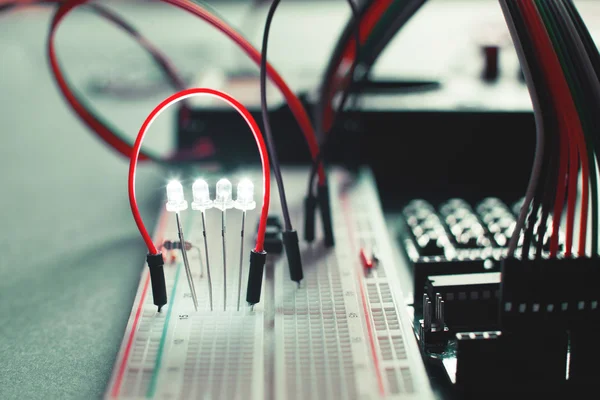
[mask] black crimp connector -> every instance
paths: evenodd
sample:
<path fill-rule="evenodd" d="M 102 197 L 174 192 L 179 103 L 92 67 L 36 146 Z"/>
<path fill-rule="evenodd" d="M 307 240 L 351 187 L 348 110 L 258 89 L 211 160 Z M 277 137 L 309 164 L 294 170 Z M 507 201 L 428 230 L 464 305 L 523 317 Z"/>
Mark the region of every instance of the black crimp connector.
<path fill-rule="evenodd" d="M 294 229 L 289 231 L 285 231 L 282 233 L 284 245 L 287 257 L 290 275 L 291 280 L 299 284 L 303 278 L 303 273 L 302 262 L 300 253 L 298 235 Z"/>
<path fill-rule="evenodd" d="M 250 257 L 250 266 L 248 276 L 248 281 L 246 301 L 251 305 L 259 303 L 261 295 L 263 277 L 264 267 L 265 266 L 267 253 L 265 251 L 259 252 L 252 250 Z"/>
<path fill-rule="evenodd" d="M 320 210 L 321 210 L 321 217 L 323 225 L 324 236 L 324 242 L 326 247 L 333 247 L 335 243 L 334 239 L 332 223 L 332 217 L 330 205 L 329 193 L 328 184 L 318 186 L 317 198 Z"/>
<path fill-rule="evenodd" d="M 164 262 L 162 252 L 157 254 L 147 254 L 147 262 L 149 269 L 154 303 L 158 308 L 158 312 L 160 312 L 162 308 L 167 302 L 167 293 L 164 272 Z"/>
<path fill-rule="evenodd" d="M 305 212 L 304 231 L 304 237 L 307 242 L 312 243 L 315 238 L 315 222 L 317 202 L 317 198 L 311 193 L 305 198 L 304 205 Z"/>

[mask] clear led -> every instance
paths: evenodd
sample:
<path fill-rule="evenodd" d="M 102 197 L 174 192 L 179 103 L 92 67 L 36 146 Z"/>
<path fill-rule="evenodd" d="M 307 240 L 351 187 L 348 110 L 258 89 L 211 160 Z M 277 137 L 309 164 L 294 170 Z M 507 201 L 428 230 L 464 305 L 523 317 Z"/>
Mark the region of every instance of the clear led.
<path fill-rule="evenodd" d="M 232 184 L 228 179 L 224 178 L 218 181 L 216 187 L 216 197 L 213 203 L 214 207 L 222 211 L 233 208 L 234 206 L 234 202 L 232 198 Z"/>
<path fill-rule="evenodd" d="M 167 200 L 166 207 L 167 211 L 174 212 L 179 212 L 188 209 L 188 204 L 184 197 L 183 186 L 179 181 L 174 180 L 169 182 L 166 189 L 167 195 Z"/>
<path fill-rule="evenodd" d="M 192 188 L 193 196 L 193 201 L 191 204 L 191 208 L 194 210 L 198 210 L 203 211 L 212 207 L 214 202 L 210 199 L 210 195 L 208 183 L 202 179 L 197 179 L 193 184 Z"/>
<path fill-rule="evenodd" d="M 253 210 L 256 206 L 256 202 L 254 200 L 254 186 L 252 182 L 248 179 L 242 179 L 237 186 L 237 196 L 235 204 L 235 208 L 245 211 L 249 210 Z"/>

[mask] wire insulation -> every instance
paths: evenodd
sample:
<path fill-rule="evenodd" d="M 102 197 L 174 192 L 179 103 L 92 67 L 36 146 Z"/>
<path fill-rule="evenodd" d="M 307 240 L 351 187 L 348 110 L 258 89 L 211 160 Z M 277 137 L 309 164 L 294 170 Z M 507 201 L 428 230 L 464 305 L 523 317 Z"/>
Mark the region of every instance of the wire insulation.
<path fill-rule="evenodd" d="M 137 164 L 142 143 L 147 132 L 154 120 L 168 107 L 187 98 L 202 95 L 212 96 L 220 99 L 231 106 L 242 116 L 252 132 L 259 150 L 261 160 L 263 176 L 263 200 L 256 242 L 255 252 L 264 252 L 264 243 L 270 198 L 270 168 L 267 150 L 261 131 L 251 114 L 242 104 L 228 94 L 217 90 L 206 88 L 193 88 L 184 90 L 174 94 L 163 101 L 150 113 L 142 125 L 136 138 L 130 158 L 130 165 L 128 179 L 128 190 L 131 209 L 136 224 L 148 248 L 149 254 L 158 254 L 157 250 L 139 212 L 135 191 L 135 180 Z"/>
<path fill-rule="evenodd" d="M 345 83 L 343 93 L 333 119 L 331 127 L 331 131 L 335 131 L 336 125 L 348 99 L 354 79 L 355 72 L 359 65 L 361 57 L 360 51 L 361 47 L 361 14 L 352 0 L 346 0 L 351 10 L 352 20 L 351 27 L 352 25 L 353 40 L 350 40 L 350 44 L 353 45 L 354 51 L 352 55 L 352 63 L 347 76 L 348 82 Z M 321 141 L 319 147 L 320 150 L 316 157 L 313 161 L 309 177 L 308 190 L 308 197 L 315 196 L 313 193 L 314 183 L 318 165 L 322 167 L 327 145 L 331 140 L 332 132 L 329 132 L 321 137 Z M 323 186 L 323 183 L 319 182 L 319 186 Z M 316 131 L 320 132 L 318 127 Z"/>
<path fill-rule="evenodd" d="M 55 38 L 58 26 L 68 13 L 86 1 L 77 1 L 56 3 L 62 3 L 53 16 L 48 37 L 47 54 L 52 73 L 60 91 L 73 110 L 87 127 L 97 134 L 101 139 L 123 156 L 129 157 L 131 150 L 131 144 L 125 139 L 126 135 L 121 133 L 89 109 L 71 87 L 62 71 L 56 55 L 55 44 Z M 181 90 L 185 89 L 185 84 L 175 68 L 164 55 L 129 24 L 114 12 L 98 4 L 89 4 L 86 6 L 116 25 L 128 33 L 152 55 L 153 59 L 157 62 L 176 90 Z M 145 150 L 140 157 L 140 161 L 151 160 L 161 163 L 161 157 Z"/>
<path fill-rule="evenodd" d="M 274 0 L 269 9 L 264 29 L 261 54 L 260 75 L 260 87 L 261 111 L 264 129 L 273 171 L 276 181 L 283 215 L 285 231 L 289 231 L 293 230 L 291 219 L 287 202 L 284 185 L 277 153 L 272 133 L 267 102 L 266 71 L 268 42 L 270 29 L 274 15 L 281 0 Z"/>
<path fill-rule="evenodd" d="M 512 5 L 506 0 L 500 0 L 501 7 L 504 15 L 519 58 L 532 101 L 536 126 L 536 142 L 533 166 L 529 181 L 527 186 L 524 203 L 521 208 L 513 234 L 509 242 L 508 253 L 509 257 L 514 256 L 530 205 L 533 199 L 537 185 L 539 181 L 543 162 L 543 158 L 545 134 L 544 115 L 537 89 L 541 83 L 534 76 L 534 72 L 531 65 L 531 56 L 527 57 L 524 49 L 525 45 L 523 42 L 523 32 L 519 31 L 515 23 L 513 14 L 511 10 Z"/>
<path fill-rule="evenodd" d="M 585 221 L 580 231 L 581 239 L 584 243 L 586 231 L 584 227 L 587 223 L 588 183 L 589 176 L 587 158 L 587 153 L 582 129 L 574 102 L 557 54 L 552 45 L 550 37 L 543 25 L 541 17 L 533 3 L 526 1 L 518 2 L 523 8 L 526 22 L 534 33 L 534 39 L 540 50 L 540 57 L 548 75 L 548 82 L 552 82 L 550 89 L 556 102 L 556 107 L 561 116 L 560 121 L 563 125 L 565 136 L 568 140 L 569 154 L 567 208 L 567 219 L 565 249 L 565 256 L 571 256 L 574 231 L 575 207 L 577 196 L 577 179 L 580 163 L 582 171 L 583 183 L 582 187 L 581 210 L 582 216 L 585 216 Z M 557 199 L 559 205 L 555 206 L 555 213 L 561 214 L 561 206 L 563 199 Z M 559 228 L 559 224 L 553 224 L 553 231 L 557 233 Z"/>
<path fill-rule="evenodd" d="M 584 88 L 589 87 L 592 100 L 588 104 L 595 104 L 590 109 L 590 122 L 592 129 L 589 139 L 588 149 L 593 150 L 594 154 L 589 156 L 590 166 L 590 181 L 592 197 L 591 240 L 591 253 L 594 257 L 598 255 L 599 218 L 598 180 L 598 169 L 596 160 L 596 156 L 600 150 L 600 136 L 594 133 L 600 129 L 600 116 L 596 113 L 600 106 L 600 54 L 586 26 L 573 3 L 571 0 L 565 0 L 563 3 L 575 26 L 579 39 L 583 42 L 582 59 L 581 65 L 588 71 L 587 75 L 591 86 L 583 85 Z"/>
<path fill-rule="evenodd" d="M 336 124 L 339 120 L 339 115 L 343 111 L 347 98 L 355 83 L 366 79 L 373 65 L 385 47 L 395 35 L 424 3 L 426 0 L 375 0 L 363 2 L 363 6 L 359 10 L 352 0 L 346 0 L 351 8 L 353 16 L 341 36 L 329 62 L 321 83 L 318 102 L 315 109 L 315 121 L 317 136 L 320 141 L 320 152 L 313 164 L 313 170 L 325 160 L 325 154 L 337 131 Z M 310 174 L 308 198 L 312 195 L 314 176 L 314 172 Z M 342 98 L 336 110 L 333 105 L 335 97 L 341 92 Z"/>
<path fill-rule="evenodd" d="M 73 91 L 61 72 L 60 65 L 56 59 L 54 46 L 55 32 L 62 19 L 75 8 L 88 2 L 88 0 L 65 0 L 57 10 L 52 20 L 48 42 L 48 53 L 52 72 L 63 95 L 83 122 L 109 144 L 115 147 L 119 153 L 129 156 L 132 148 L 131 143 L 125 139 L 117 137 L 111 129 L 99 118 L 93 115 Z M 163 2 L 175 6 L 196 16 L 208 23 L 220 31 L 233 41 L 259 66 L 261 58 L 260 54 L 244 37 L 221 19 L 201 6 L 190 1 L 182 0 L 160 0 Z M 307 142 L 312 158 L 316 158 L 318 151 L 318 146 L 315 134 L 308 115 L 301 102 L 278 73 L 271 65 L 267 63 L 267 73 L 270 79 L 280 91 L 288 104 L 293 115 L 298 122 Z M 142 153 L 139 160 L 152 159 L 161 163 L 159 158 Z M 322 167 L 319 172 L 319 181 L 324 181 L 325 177 Z"/>

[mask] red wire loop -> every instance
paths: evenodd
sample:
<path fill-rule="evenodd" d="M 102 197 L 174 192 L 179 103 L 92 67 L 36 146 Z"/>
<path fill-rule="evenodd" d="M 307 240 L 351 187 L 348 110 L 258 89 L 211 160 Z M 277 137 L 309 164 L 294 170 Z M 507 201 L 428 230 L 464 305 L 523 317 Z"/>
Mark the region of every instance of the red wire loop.
<path fill-rule="evenodd" d="M 63 18 L 74 8 L 86 2 L 85 0 L 76 0 L 69 2 L 64 2 L 58 9 L 51 22 L 47 44 L 48 58 L 51 70 L 60 91 L 65 99 L 87 127 L 97 134 L 100 138 L 122 155 L 129 157 L 131 153 L 131 146 L 126 142 L 117 136 L 101 121 L 89 112 L 81 103 L 71 90 L 62 72 L 56 56 L 55 47 L 55 37 L 58 26 Z M 139 160 L 145 160 L 149 159 L 146 155 L 142 154 Z M 114 22 L 114 20 L 108 19 Z"/>
<path fill-rule="evenodd" d="M 52 20 L 48 41 L 48 57 L 50 61 L 51 69 L 61 92 L 67 101 L 84 123 L 106 142 L 123 155 L 129 156 L 132 149 L 130 145 L 115 135 L 86 109 L 73 94 L 62 73 L 55 54 L 54 42 L 56 28 L 64 17 L 75 8 L 89 1 L 87 0 L 66 0 L 61 5 Z M 288 104 L 304 135 L 313 160 L 318 156 L 319 149 L 315 133 L 307 113 L 301 102 L 274 68 L 267 62 L 267 74 L 271 80 L 280 91 Z M 260 66 L 261 54 L 245 38 L 226 23 L 198 5 L 186 0 L 160 0 L 166 3 L 173 5 L 202 19 L 223 33 L 236 43 L 256 64 Z M 318 169 L 319 183 L 323 184 L 326 180 L 322 162 Z M 150 158 L 142 154 L 139 160 L 145 160 Z"/>
<path fill-rule="evenodd" d="M 128 190 L 131 209 L 135 222 L 148 248 L 149 254 L 157 254 L 158 252 L 144 224 L 138 208 L 135 192 L 135 177 L 137 164 L 142 143 L 145 135 L 149 127 L 162 111 L 171 105 L 192 96 L 205 95 L 216 97 L 222 100 L 234 108 L 245 120 L 253 134 L 259 150 L 261 160 L 263 176 L 263 199 L 256 243 L 255 252 L 262 252 L 264 248 L 264 242 L 270 197 L 270 167 L 267 150 L 262 133 L 251 113 L 237 100 L 224 92 L 208 88 L 194 88 L 181 91 L 170 96 L 160 103 L 148 116 L 141 127 L 134 143 L 130 158 L 130 164 L 128 182 Z"/>

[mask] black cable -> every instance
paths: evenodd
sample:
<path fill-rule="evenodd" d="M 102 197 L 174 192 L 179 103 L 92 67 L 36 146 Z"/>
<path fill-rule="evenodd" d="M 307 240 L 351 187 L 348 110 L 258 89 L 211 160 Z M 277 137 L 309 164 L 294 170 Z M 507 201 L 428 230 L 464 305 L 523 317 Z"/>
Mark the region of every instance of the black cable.
<path fill-rule="evenodd" d="M 267 55 L 269 32 L 275 12 L 281 0 L 274 0 L 269 9 L 264 29 L 261 53 L 260 78 L 261 109 L 266 141 L 273 171 L 277 184 L 284 222 L 283 243 L 285 247 L 291 279 L 296 282 L 300 283 L 303 278 L 303 272 L 297 232 L 293 229 L 286 197 L 284 185 L 277 153 L 272 134 L 269 116 L 266 93 L 266 81 Z"/>
<path fill-rule="evenodd" d="M 312 192 L 318 167 L 322 164 L 324 149 L 324 139 L 332 134 L 323 137 L 321 130 L 322 126 L 321 121 L 322 117 L 321 106 L 325 103 L 321 100 L 328 95 L 327 86 L 322 85 L 315 115 L 317 136 L 321 142 L 318 153 L 313 161 L 310 173 L 307 194 L 304 203 L 305 210 L 304 237 L 307 242 L 312 242 L 315 237 L 315 220 L 317 206 L 321 213 L 325 246 L 330 247 L 334 245 L 333 227 L 331 217 L 331 210 L 329 198 L 329 189 L 327 183 L 327 179 L 318 187 L 316 195 Z M 327 77 L 335 72 L 338 60 L 342 57 L 345 46 L 349 39 L 349 35 L 354 34 L 355 46 L 356 46 L 355 57 L 349 72 L 350 82 L 343 94 L 337 111 L 332 122 L 332 129 L 336 129 L 337 118 L 343 109 L 348 98 L 356 69 L 360 59 L 360 26 L 361 16 L 372 2 L 367 2 L 360 13 L 352 0 L 347 0 L 352 12 L 351 23 L 347 25 L 346 29 L 334 52 L 326 71 L 325 82 L 329 82 Z"/>
<path fill-rule="evenodd" d="M 546 141 L 547 145 L 546 156 L 545 158 L 548 163 L 548 169 L 544 184 L 545 188 L 542 201 L 542 213 L 537 234 L 538 242 L 537 240 L 535 258 L 542 258 L 545 247 L 544 238 L 546 234 L 548 226 L 548 219 L 552 213 L 555 197 L 555 187 L 558 177 L 560 162 L 560 138 L 558 128 L 558 122 L 554 113 L 547 116 L 548 120 L 546 124 L 547 139 Z M 548 97 L 544 101 L 550 102 Z M 548 107 L 552 107 L 550 103 Z M 544 95 L 549 97 L 549 94 Z"/>
<path fill-rule="evenodd" d="M 21 7 L 50 4 L 48 5 L 56 4 L 58 7 L 62 2 L 58 0 L 40 0 L 32 2 L 25 3 L 21 3 L 17 0 L 14 1 L 2 4 L 0 4 L 0 13 Z"/>
<path fill-rule="evenodd" d="M 399 8 L 390 11 L 394 14 L 392 23 L 387 26 L 384 26 L 383 34 L 378 38 L 376 43 L 372 46 L 368 46 L 368 52 L 364 50 L 362 61 L 365 66 L 364 75 L 365 79 L 368 76 L 372 66 L 373 66 L 380 55 L 397 33 L 419 9 L 424 4 L 426 0 L 405 0 L 403 4 L 399 2 L 394 6 Z M 365 47 L 370 43 L 365 42 Z M 390 8 L 394 7 L 393 4 Z"/>
<path fill-rule="evenodd" d="M 549 99 L 545 90 L 545 83 L 539 66 L 536 62 L 537 58 L 533 50 L 532 42 L 516 3 L 505 0 L 500 0 L 500 4 L 518 55 L 532 101 L 536 126 L 536 145 L 533 166 L 526 192 L 526 196 L 513 233 L 509 243 L 508 256 L 513 256 L 518 244 L 521 233 L 542 172 L 545 144 L 546 114 L 548 110 L 552 113 L 553 109 L 546 108 L 545 100 Z"/>
<path fill-rule="evenodd" d="M 0 5 L 0 13 L 11 10 L 17 6 L 16 4 L 9 3 L 7 4 Z"/>
<path fill-rule="evenodd" d="M 317 169 L 324 159 L 325 147 L 330 140 L 326 140 L 336 129 L 336 124 L 339 120 L 339 116 L 343 110 L 348 99 L 354 79 L 354 74 L 356 69 L 360 62 L 360 29 L 361 13 L 352 0 L 347 0 L 348 4 L 351 9 L 352 16 L 352 20 L 351 24 L 355 42 L 355 58 L 348 74 L 351 80 L 346 89 L 343 93 L 338 108 L 335 113 L 333 122 L 332 122 L 330 131 L 325 135 L 319 135 L 322 125 L 322 112 L 320 118 L 316 118 L 316 129 L 318 137 L 321 141 L 318 154 L 313 161 L 309 178 L 308 190 L 307 192 L 309 196 L 312 196 L 315 178 L 317 174 Z M 323 105 L 322 100 L 327 97 L 327 85 L 322 87 L 319 105 L 319 109 L 323 110 Z M 345 46 L 339 46 L 341 50 L 335 49 L 334 54 L 339 52 L 340 54 L 336 59 L 340 57 Z M 335 68 L 336 63 L 331 63 L 327 70 Z M 326 74 L 333 73 L 328 71 Z"/>
<path fill-rule="evenodd" d="M 534 228 L 538 217 L 546 182 L 543 178 L 536 185 L 528 215 L 527 222 L 524 228 L 524 238 L 521 253 L 522 258 L 529 258 L 529 252 L 531 245 L 534 245 Z M 529 59 L 530 70 L 541 72 L 541 67 L 535 54 L 535 50 L 531 36 L 527 31 L 523 15 L 518 7 L 512 7 L 513 20 L 521 38 L 521 43 L 524 53 Z M 543 157 L 540 172 L 540 176 L 545 176 L 548 165 L 548 157 Z M 547 154 L 549 140 L 544 140 L 544 154 Z M 540 221 L 540 226 L 543 224 Z"/>
<path fill-rule="evenodd" d="M 546 244 L 544 241 L 548 226 L 548 218 L 550 217 L 554 202 L 555 192 L 555 186 L 557 181 L 559 168 L 560 141 L 559 134 L 556 123 L 549 126 L 546 130 L 547 138 L 546 142 L 547 146 L 545 151 L 547 163 L 545 173 L 542 177 L 544 180 L 544 188 L 541 207 L 542 213 L 537 234 L 538 241 L 537 241 L 535 257 L 541 259 Z M 553 121 L 557 122 L 555 117 Z"/>
<path fill-rule="evenodd" d="M 596 166 L 596 155 L 600 150 L 600 137 L 597 133 L 600 128 L 600 116 L 597 112 L 600 107 L 600 91 L 599 87 L 600 77 L 600 54 L 587 28 L 573 3 L 570 0 L 561 2 L 572 21 L 577 38 L 581 41 L 580 55 L 581 59 L 575 63 L 578 68 L 585 68 L 587 78 L 590 81 L 582 87 L 587 93 L 585 102 L 589 113 L 590 133 L 587 139 L 588 155 L 590 163 L 590 181 L 592 194 L 591 241 L 591 245 L 592 255 L 598 255 L 598 223 L 599 203 L 597 190 L 598 184 L 598 172 Z M 594 151 L 592 156 L 589 155 L 593 145 Z"/>
<path fill-rule="evenodd" d="M 575 24 L 586 50 L 592 64 L 597 77 L 600 81 L 600 55 L 594 41 L 578 11 L 571 0 L 564 1 L 564 3 Z"/>
<path fill-rule="evenodd" d="M 345 93 L 351 93 L 353 85 L 360 81 L 364 81 L 368 77 L 370 70 L 381 53 L 394 36 L 406 23 L 424 3 L 427 0 L 409 0 L 404 2 L 397 0 L 389 5 L 386 13 L 393 13 L 393 19 L 391 23 L 387 24 L 376 32 L 372 31 L 366 42 L 362 44 L 362 48 L 360 60 L 361 70 L 361 76 L 356 77 L 353 69 L 351 76 L 355 80 L 350 82 Z M 342 56 L 347 42 L 350 38 L 352 23 L 347 26 L 333 53 L 325 73 L 315 112 L 316 132 L 321 141 L 320 152 L 314 160 L 310 175 L 308 196 L 311 197 L 311 192 L 314 188 L 314 181 L 316 173 L 316 167 L 324 161 L 325 155 L 337 131 L 335 126 L 338 116 L 345 106 L 346 100 L 343 98 L 327 133 L 323 135 L 323 116 L 329 96 L 330 84 L 333 76 Z M 352 3 L 354 18 L 360 21 L 374 1 L 367 1 L 359 12 Z"/>
<path fill-rule="evenodd" d="M 274 0 L 269 9 L 264 29 L 261 53 L 260 76 L 260 90 L 262 118 L 265 132 L 265 138 L 271 160 L 272 169 L 277 184 L 284 222 L 284 227 L 286 231 L 293 230 L 286 197 L 284 185 L 277 153 L 273 138 L 270 122 L 269 114 L 266 95 L 266 82 L 267 54 L 269 34 L 270 29 L 275 12 L 281 0 Z"/>
<path fill-rule="evenodd" d="M 329 83 L 334 75 L 342 57 L 343 57 L 346 45 L 351 38 L 356 35 L 356 23 L 362 20 L 362 18 L 376 1 L 370 0 L 364 1 L 360 10 L 358 10 L 352 0 L 346 0 L 351 8 L 352 15 L 333 51 L 326 68 L 321 83 L 319 87 L 318 100 L 315 105 L 314 113 L 315 123 L 315 129 L 318 133 L 322 133 L 323 112 L 325 108 L 325 104 L 329 89 Z M 319 141 L 323 139 L 321 136 L 318 136 Z"/>
<path fill-rule="evenodd" d="M 596 150 L 594 147 L 596 134 L 600 126 L 600 122 L 595 111 L 600 109 L 600 88 L 596 74 L 582 37 L 575 21 L 573 12 L 569 10 L 567 2 L 560 1 L 556 3 L 537 2 L 543 7 L 545 15 L 552 27 L 553 35 L 552 39 L 559 43 L 555 47 L 574 101 L 585 138 L 586 150 L 588 159 L 589 183 L 591 190 L 591 213 L 592 217 L 591 240 L 593 254 L 597 254 L 598 203 L 597 182 L 597 175 L 595 159 Z"/>
<path fill-rule="evenodd" d="M 545 246 L 544 239 L 548 226 L 548 218 L 550 215 L 553 204 L 555 193 L 555 185 L 558 180 L 559 156 L 560 152 L 559 148 L 560 144 L 559 133 L 557 129 L 558 121 L 550 121 L 546 124 L 547 130 L 552 133 L 548 135 L 545 161 L 548 168 L 546 178 L 544 183 L 545 187 L 541 205 L 542 209 L 542 213 L 537 232 L 536 255 L 537 259 L 541 257 Z M 555 38 L 549 33 L 550 38 L 553 42 L 554 51 L 556 52 L 560 61 L 565 48 L 564 44 L 559 37 Z M 536 2 L 537 8 L 544 24 L 547 24 L 545 10 L 546 2 Z M 563 72 L 567 81 L 572 84 L 569 74 L 569 69 L 563 65 Z M 573 87 L 570 85 L 571 92 L 573 93 Z M 554 23 L 559 24 L 558 19 Z M 558 30 L 553 29 L 554 33 Z"/>
<path fill-rule="evenodd" d="M 552 27 L 552 39 L 557 42 L 555 49 L 559 58 L 577 110 L 578 116 L 585 139 L 586 151 L 588 159 L 589 183 L 591 187 L 592 209 L 592 222 L 597 218 L 597 206 L 598 202 L 597 181 L 595 163 L 595 152 L 593 146 L 593 138 L 598 127 L 594 120 L 594 111 L 600 103 L 595 102 L 592 90 L 593 85 L 589 78 L 596 79 L 592 70 L 591 75 L 587 75 L 584 67 L 586 55 L 582 44 L 580 49 L 576 44 L 578 35 L 572 20 L 566 8 L 561 8 L 559 3 L 550 4 L 538 2 L 543 8 L 545 15 Z M 591 234 L 593 243 L 597 230 L 597 224 L 592 224 Z M 570 23 L 572 31 L 568 28 Z"/>

